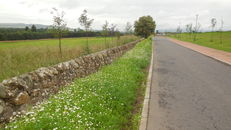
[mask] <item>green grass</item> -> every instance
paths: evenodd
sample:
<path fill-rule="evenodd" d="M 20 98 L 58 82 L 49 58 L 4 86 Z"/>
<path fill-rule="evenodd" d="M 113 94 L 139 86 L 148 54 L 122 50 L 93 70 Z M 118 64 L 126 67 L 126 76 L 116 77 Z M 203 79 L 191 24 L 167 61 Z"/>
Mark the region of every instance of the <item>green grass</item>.
<path fill-rule="evenodd" d="M 231 31 L 227 31 L 229 32 L 223 32 L 222 39 L 222 44 L 220 41 L 220 32 L 215 32 L 211 33 L 213 32 L 199 33 L 197 35 L 197 40 L 195 41 L 193 41 L 193 33 L 190 37 L 190 34 L 186 33 L 184 33 L 176 35 L 170 35 L 170 37 L 178 39 L 184 41 L 192 42 L 193 43 L 204 46 L 212 48 L 229 52 L 231 52 Z M 213 35 L 213 42 L 211 42 L 211 35 Z"/>
<path fill-rule="evenodd" d="M 143 103 L 145 95 L 146 85 L 146 79 L 143 81 L 145 81 L 138 90 L 137 95 L 136 105 L 134 106 L 135 108 L 133 109 L 133 113 L 131 118 L 130 123 L 126 128 L 125 126 L 125 129 L 134 130 L 138 130 L 140 125 L 141 115 L 142 113 Z M 146 72 L 146 78 L 148 73 L 149 72 Z"/>
<path fill-rule="evenodd" d="M 0 82 L 5 79 L 22 74 L 28 72 L 32 71 L 40 67 L 48 66 L 56 64 L 60 62 L 69 60 L 80 56 L 85 53 L 84 48 L 86 44 L 86 38 L 68 38 L 62 40 L 62 49 L 63 57 L 61 58 L 59 54 L 58 41 L 57 39 L 38 40 L 16 41 L 5 42 L 0 42 Z M 97 37 L 89 38 L 89 45 L 91 52 L 95 52 L 109 47 L 113 47 L 119 45 L 138 39 L 138 37 L 132 36 L 121 36 L 120 40 L 114 39 L 112 43 L 112 38 L 107 38 L 106 45 L 103 37 Z"/>
<path fill-rule="evenodd" d="M 68 130 L 79 129 L 99 129 L 112 130 L 124 128 L 131 118 L 134 104 L 136 100 L 136 93 L 145 78 L 145 73 L 143 70 L 149 63 L 151 55 L 151 39 L 148 39 L 141 42 L 135 46 L 135 48 L 128 52 L 126 54 L 110 65 L 104 67 L 96 73 L 82 79 L 78 79 L 71 85 L 62 89 L 58 94 L 53 96 L 48 100 L 26 115 L 8 124 L 7 129 L 30 130 L 47 129 L 45 130 L 56 129 Z M 133 118 L 134 122 L 138 118 L 137 116 Z"/>

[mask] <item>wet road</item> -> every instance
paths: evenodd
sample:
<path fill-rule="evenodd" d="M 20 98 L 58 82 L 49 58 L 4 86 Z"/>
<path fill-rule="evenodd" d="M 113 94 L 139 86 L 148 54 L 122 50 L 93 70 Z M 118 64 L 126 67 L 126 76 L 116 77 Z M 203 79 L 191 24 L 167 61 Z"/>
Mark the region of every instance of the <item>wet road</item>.
<path fill-rule="evenodd" d="M 148 123 L 148 130 L 231 130 L 231 67 L 201 54 L 171 42 L 164 38 L 160 37 L 156 37 L 154 41 L 154 68 L 151 91 L 151 96 Z"/>

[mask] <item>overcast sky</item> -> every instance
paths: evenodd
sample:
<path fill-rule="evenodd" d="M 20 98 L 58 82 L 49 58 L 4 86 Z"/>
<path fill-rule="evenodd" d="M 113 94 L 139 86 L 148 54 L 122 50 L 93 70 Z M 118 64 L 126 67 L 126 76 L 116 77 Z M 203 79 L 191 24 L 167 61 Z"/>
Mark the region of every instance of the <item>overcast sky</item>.
<path fill-rule="evenodd" d="M 134 23 L 140 16 L 147 15 L 151 15 L 155 20 L 157 25 L 157 29 L 162 30 L 175 30 L 179 24 L 183 27 L 185 27 L 185 24 L 191 23 L 195 24 L 195 15 L 199 13 L 199 22 L 202 26 L 201 29 L 205 30 L 209 29 L 210 23 L 211 18 L 216 18 L 218 22 L 216 27 L 219 28 L 221 19 L 225 20 L 224 21 L 224 28 L 227 30 L 231 30 L 231 0 L 0 0 L 0 23 L 18 23 L 37 24 L 41 24 L 52 25 L 52 16 L 50 13 L 52 8 L 55 7 L 66 12 L 65 19 L 67 23 L 68 27 L 76 28 L 80 26 L 78 22 L 78 18 L 84 9 L 88 9 L 89 17 L 95 19 L 93 25 L 93 29 L 101 29 L 102 24 L 107 20 L 111 23 L 117 24 L 118 28 L 123 31 L 126 22 Z"/>

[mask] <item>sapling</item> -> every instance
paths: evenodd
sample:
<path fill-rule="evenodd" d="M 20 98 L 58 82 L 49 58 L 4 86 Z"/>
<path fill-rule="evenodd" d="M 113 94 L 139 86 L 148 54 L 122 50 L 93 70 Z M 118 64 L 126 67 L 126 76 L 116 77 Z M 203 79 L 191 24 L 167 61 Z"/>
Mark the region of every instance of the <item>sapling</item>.
<path fill-rule="evenodd" d="M 62 56 L 62 48 L 61 44 L 62 34 L 63 32 L 66 28 L 66 24 L 64 20 L 64 18 L 65 12 L 63 11 L 60 12 L 58 9 L 54 8 L 53 7 L 53 11 L 50 13 L 53 14 L 53 28 L 58 37 L 59 41 L 59 50 L 61 58 Z"/>
<path fill-rule="evenodd" d="M 88 18 L 87 14 L 87 10 L 84 10 L 80 17 L 79 16 L 79 21 L 80 25 L 84 27 L 86 34 L 87 41 L 85 51 L 86 54 L 89 54 L 90 53 L 90 49 L 88 43 L 88 33 L 92 24 L 94 20 L 95 19 L 92 19 Z"/>

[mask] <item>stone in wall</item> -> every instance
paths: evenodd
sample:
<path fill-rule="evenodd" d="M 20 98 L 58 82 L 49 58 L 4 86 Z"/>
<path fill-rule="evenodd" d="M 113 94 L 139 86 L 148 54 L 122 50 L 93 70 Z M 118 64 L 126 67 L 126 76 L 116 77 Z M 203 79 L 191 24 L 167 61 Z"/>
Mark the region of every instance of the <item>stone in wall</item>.
<path fill-rule="evenodd" d="M 30 98 L 27 92 L 25 91 L 21 92 L 16 96 L 17 97 L 13 99 L 13 104 L 16 105 L 21 105 L 29 102 Z"/>

